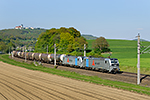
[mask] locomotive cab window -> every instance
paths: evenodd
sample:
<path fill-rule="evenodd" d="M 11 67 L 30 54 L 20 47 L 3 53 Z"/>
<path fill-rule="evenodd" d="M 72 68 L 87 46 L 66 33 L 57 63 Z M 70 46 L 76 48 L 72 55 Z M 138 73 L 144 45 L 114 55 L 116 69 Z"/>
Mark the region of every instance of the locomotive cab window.
<path fill-rule="evenodd" d="M 111 63 L 114 63 L 114 60 L 111 60 Z"/>
<path fill-rule="evenodd" d="M 108 61 L 105 61 L 105 63 L 108 63 Z"/>
<path fill-rule="evenodd" d="M 115 60 L 111 60 L 111 63 L 117 63 L 119 61 Z"/>

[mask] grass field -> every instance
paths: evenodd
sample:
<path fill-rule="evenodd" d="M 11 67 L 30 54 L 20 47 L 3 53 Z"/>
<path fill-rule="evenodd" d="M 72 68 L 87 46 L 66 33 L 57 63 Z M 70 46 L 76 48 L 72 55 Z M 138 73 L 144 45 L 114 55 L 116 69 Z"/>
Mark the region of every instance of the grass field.
<path fill-rule="evenodd" d="M 107 39 L 108 42 L 110 46 L 108 47 L 112 50 L 112 54 L 111 58 L 118 58 L 120 63 L 120 69 L 123 71 L 133 72 L 136 73 L 137 71 L 137 66 L 136 68 L 137 64 L 137 41 L 129 40 L 119 40 Z M 146 74 L 150 74 L 150 54 L 141 54 L 140 66 L 141 68 L 141 73 Z M 88 47 L 89 45 L 88 49 L 92 49 L 92 42 L 95 40 L 87 40 L 88 42 Z M 141 42 L 141 46 L 146 46 L 150 45 L 150 42 Z M 104 57 L 106 57 L 110 54 L 103 54 Z M 143 48 L 141 48 L 141 51 L 145 49 Z"/>
<path fill-rule="evenodd" d="M 148 87 L 146 87 L 138 85 L 126 83 L 117 81 L 113 81 L 99 78 L 100 77 L 94 76 L 88 76 L 79 74 L 74 72 L 66 71 L 61 70 L 53 68 L 49 68 L 41 66 L 36 66 L 32 64 L 28 64 L 23 62 L 18 62 L 8 57 L 10 56 L 6 55 L 0 55 L 0 61 L 2 61 L 6 63 L 22 67 L 32 70 L 35 70 L 44 72 L 54 74 L 61 76 L 70 78 L 82 81 L 91 82 L 89 83 L 99 84 L 112 87 L 115 88 L 121 89 L 125 90 L 139 93 L 143 94 L 150 95 L 150 88 Z"/>

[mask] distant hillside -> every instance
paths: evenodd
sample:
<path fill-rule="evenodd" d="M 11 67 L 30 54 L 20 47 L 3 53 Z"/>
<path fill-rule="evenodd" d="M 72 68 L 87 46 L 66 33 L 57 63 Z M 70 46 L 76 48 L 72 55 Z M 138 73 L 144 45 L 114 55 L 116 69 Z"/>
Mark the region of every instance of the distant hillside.
<path fill-rule="evenodd" d="M 17 46 L 23 46 L 25 45 L 30 46 L 34 46 L 36 41 L 38 37 L 41 33 L 47 31 L 44 29 L 3 29 L 5 30 L 0 30 L 0 41 L 2 41 L 7 44 L 10 42 L 11 42 Z"/>
<path fill-rule="evenodd" d="M 93 40 L 99 38 L 92 35 L 81 35 L 88 40 Z"/>

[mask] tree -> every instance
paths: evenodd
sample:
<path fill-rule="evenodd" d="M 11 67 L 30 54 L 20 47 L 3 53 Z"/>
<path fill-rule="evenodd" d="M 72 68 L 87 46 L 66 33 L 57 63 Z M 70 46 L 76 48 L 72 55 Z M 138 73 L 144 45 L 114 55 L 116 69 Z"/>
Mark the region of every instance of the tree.
<path fill-rule="evenodd" d="M 67 32 L 68 33 L 61 33 L 60 37 L 60 41 L 59 46 L 60 44 L 59 48 L 62 50 L 68 50 L 66 51 L 71 52 L 73 49 L 71 45 L 73 44 L 74 38 L 71 34 Z"/>
<path fill-rule="evenodd" d="M 85 45 L 82 43 L 85 43 L 86 40 L 83 38 L 81 38 L 81 36 L 80 32 L 75 29 L 72 27 L 68 28 L 62 27 L 59 29 L 57 29 L 53 28 L 49 30 L 46 30 L 46 32 L 41 33 L 38 38 L 38 40 L 35 46 L 35 50 L 38 52 L 46 52 L 46 48 L 48 44 L 49 48 L 49 51 L 52 52 L 54 51 L 54 45 L 55 43 L 58 48 L 57 50 L 59 50 L 61 52 L 69 52 L 69 53 L 73 51 L 77 48 L 82 49 L 81 45 Z"/>
<path fill-rule="evenodd" d="M 100 37 L 96 39 L 94 43 L 93 41 L 93 47 L 95 51 L 99 51 L 103 52 L 103 50 L 108 50 L 106 49 L 111 50 L 107 48 L 109 47 L 109 45 L 105 38 L 104 37 Z"/>
<path fill-rule="evenodd" d="M 84 45 L 85 43 L 87 48 L 88 44 L 89 43 L 87 43 L 85 38 L 83 37 L 79 37 L 75 38 L 75 40 L 73 46 L 74 44 L 74 50 L 79 51 L 83 51 L 84 49 Z"/>
<path fill-rule="evenodd" d="M 1 41 L 0 44 L 0 51 L 6 52 L 5 51 L 7 47 L 5 43 Z"/>

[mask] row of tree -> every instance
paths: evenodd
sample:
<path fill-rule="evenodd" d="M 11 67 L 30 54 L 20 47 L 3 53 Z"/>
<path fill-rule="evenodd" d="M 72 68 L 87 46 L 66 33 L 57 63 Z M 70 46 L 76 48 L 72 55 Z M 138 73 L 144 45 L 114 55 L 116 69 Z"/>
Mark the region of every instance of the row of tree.
<path fill-rule="evenodd" d="M 9 53 L 7 52 L 11 51 L 17 47 L 11 42 L 7 43 L 9 44 L 4 43 L 6 42 L 0 41 L 0 51 L 4 53 Z"/>
<path fill-rule="evenodd" d="M 62 28 L 58 29 L 53 28 L 49 30 L 48 30 L 45 32 L 41 33 L 35 46 L 35 51 L 40 52 L 38 51 L 42 52 L 46 52 L 47 44 L 48 46 L 49 52 L 53 52 L 54 48 L 54 44 L 56 44 L 57 48 L 59 49 L 57 49 L 61 54 L 61 52 L 64 53 L 75 51 L 82 51 L 84 48 L 84 44 L 87 44 L 86 39 L 83 37 L 81 35 L 79 31 L 72 27 L 68 28 L 60 27 Z"/>
<path fill-rule="evenodd" d="M 3 29 L 5 30 L 0 30 L 0 41 L 2 41 L 7 45 L 9 44 L 7 43 L 13 42 L 11 43 L 15 44 L 16 48 L 18 46 L 23 46 L 25 45 L 28 46 L 26 45 L 31 46 L 35 46 L 36 41 L 39 36 L 41 33 L 41 32 L 45 32 L 47 30 L 43 29 Z"/>
<path fill-rule="evenodd" d="M 48 30 L 45 32 L 41 33 L 39 37 L 38 36 L 38 41 L 36 42 L 35 49 L 36 52 L 45 52 L 47 51 L 47 47 L 48 45 L 48 49 L 51 54 L 54 50 L 54 44 L 56 44 L 58 52 L 59 53 L 71 53 L 77 55 L 83 55 L 84 45 L 85 43 L 88 48 L 88 43 L 87 43 L 85 38 L 81 36 L 81 33 L 79 31 L 72 27 L 68 28 L 60 27 L 62 28 L 58 29 L 53 28 L 49 30 Z M 97 38 L 93 43 L 93 49 L 95 50 L 89 50 L 87 51 L 91 51 L 90 55 L 94 55 L 95 57 L 95 53 L 97 56 L 101 56 L 101 52 L 108 52 L 111 50 L 107 47 L 109 47 L 109 45 L 105 38 L 103 37 L 99 37 L 101 38 Z"/>
<path fill-rule="evenodd" d="M 26 47 L 35 47 L 36 41 L 40 33 L 41 35 L 41 32 L 45 32 L 47 30 L 43 29 L 2 29 L 4 30 L 0 30 L 0 51 L 8 53 L 9 49 L 12 50 L 16 48 L 17 47 L 22 47 L 26 45 Z"/>
<path fill-rule="evenodd" d="M 85 43 L 87 48 L 88 46 L 88 44 L 85 38 L 81 36 L 81 34 L 79 31 L 72 27 L 68 28 L 62 27 L 58 29 L 53 28 L 49 30 L 43 31 L 45 30 L 18 30 L 12 29 L 4 30 L 0 30 L 0 51 L 9 53 L 9 50 L 15 49 L 17 46 L 22 47 L 26 45 L 26 47 L 33 46 L 33 48 L 35 44 L 35 52 L 47 52 L 47 47 L 48 45 L 48 49 L 51 54 L 54 50 L 54 44 L 56 44 L 58 53 L 70 53 L 74 55 L 83 55 L 84 45 Z M 92 45 L 93 49 L 94 50 L 87 50 L 88 54 L 88 55 L 97 56 L 101 56 L 101 52 L 108 52 L 110 51 L 108 42 L 106 40 L 104 37 L 100 37 L 95 40 Z M 40 34 L 38 37 L 37 39 L 37 36 L 39 34 Z M 33 33 L 32 32 L 36 32 L 38 33 Z M 37 32 L 39 32 L 43 32 L 41 33 L 39 33 Z"/>

